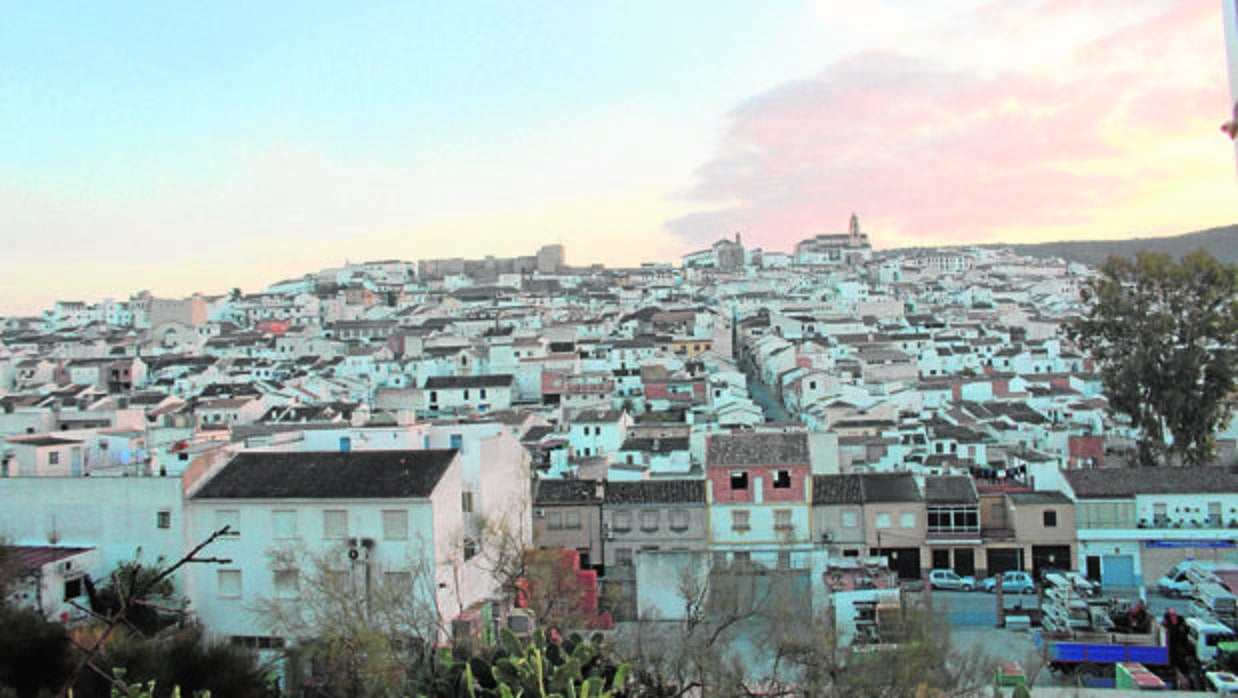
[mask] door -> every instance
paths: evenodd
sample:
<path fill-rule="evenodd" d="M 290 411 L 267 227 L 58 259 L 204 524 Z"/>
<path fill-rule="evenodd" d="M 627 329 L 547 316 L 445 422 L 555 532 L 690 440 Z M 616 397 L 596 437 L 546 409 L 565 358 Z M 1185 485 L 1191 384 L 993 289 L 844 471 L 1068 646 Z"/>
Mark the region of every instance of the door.
<path fill-rule="evenodd" d="M 1041 571 L 1047 569 L 1068 571 L 1072 569 L 1072 562 L 1070 546 L 1048 545 L 1033 545 L 1032 550 L 1032 569 L 1034 577 L 1039 578 Z"/>
<path fill-rule="evenodd" d="M 1112 587 L 1135 587 L 1134 560 L 1133 555 L 1106 555 L 1102 557 L 1101 576 L 1102 585 L 1107 588 Z"/>
<path fill-rule="evenodd" d="M 1022 548 L 994 548 L 987 551 L 987 575 L 992 576 L 1008 571 L 1023 569 L 1022 562 Z"/>
<path fill-rule="evenodd" d="M 1091 580 L 1099 583 L 1101 580 L 1101 560 L 1100 556 L 1092 555 L 1086 556 L 1086 577 Z"/>
<path fill-rule="evenodd" d="M 975 576 L 975 552 L 973 548 L 954 548 L 954 570 L 959 574 L 963 576 Z"/>
<path fill-rule="evenodd" d="M 948 569 L 951 567 L 950 562 L 950 549 L 931 549 L 932 569 Z"/>

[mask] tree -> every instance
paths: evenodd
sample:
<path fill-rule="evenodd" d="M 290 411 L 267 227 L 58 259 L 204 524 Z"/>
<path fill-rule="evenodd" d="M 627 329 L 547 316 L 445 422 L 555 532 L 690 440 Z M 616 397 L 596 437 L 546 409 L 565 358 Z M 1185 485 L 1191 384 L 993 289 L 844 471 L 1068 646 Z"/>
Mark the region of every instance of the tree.
<path fill-rule="evenodd" d="M 1169 453 L 1192 465 L 1207 464 L 1215 454 L 1214 434 L 1230 413 L 1226 397 L 1234 389 L 1238 354 L 1238 265 L 1225 265 L 1201 250 L 1175 263 L 1169 255 L 1141 251 L 1134 259 L 1111 256 L 1083 289 L 1083 300 L 1091 305 L 1086 314 L 1069 324 L 1068 335 L 1097 360 L 1111 409 L 1128 416 L 1139 433 L 1138 458 L 1141 465 L 1156 465 Z"/>
<path fill-rule="evenodd" d="M 108 577 L 105 585 L 98 589 L 90 578 L 86 578 L 91 610 L 96 616 L 107 618 L 116 617 L 124 608 L 126 612 L 125 623 L 143 635 L 150 636 L 179 620 L 179 602 L 173 599 L 174 585 L 171 578 L 162 575 L 163 558 L 158 559 L 153 566 L 141 562 L 141 549 L 135 559 L 121 562 Z"/>
<path fill-rule="evenodd" d="M 312 552 L 302 548 L 280 548 L 271 552 L 272 568 L 294 575 L 281 582 L 284 593 L 278 598 L 260 598 L 254 609 L 261 622 L 277 635 L 291 638 L 295 644 L 290 650 L 290 684 L 302 683 L 313 686 L 324 696 L 370 697 L 403 695 L 408 674 L 418 662 L 426 659 L 443 630 L 435 600 L 437 589 L 429 566 L 415 564 L 412 568 L 385 572 L 363 557 L 351 560 L 338 551 Z M 298 676 L 301 666 L 306 667 L 307 676 Z"/>

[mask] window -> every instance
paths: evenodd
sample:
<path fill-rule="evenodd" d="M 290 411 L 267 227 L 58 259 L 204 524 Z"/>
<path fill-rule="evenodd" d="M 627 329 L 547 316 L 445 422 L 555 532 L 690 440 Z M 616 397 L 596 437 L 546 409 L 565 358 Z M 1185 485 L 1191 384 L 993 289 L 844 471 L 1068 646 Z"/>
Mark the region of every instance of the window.
<path fill-rule="evenodd" d="M 466 537 L 463 542 L 462 547 L 463 558 L 466 562 L 474 557 L 478 554 L 478 544 L 476 540 L 472 538 Z"/>
<path fill-rule="evenodd" d="M 790 551 L 782 550 L 784 551 L 778 551 L 777 558 L 777 569 L 781 571 L 787 571 L 791 569 L 791 555 Z"/>
<path fill-rule="evenodd" d="M 71 578 L 64 581 L 64 600 L 67 601 L 83 596 L 85 593 L 82 577 Z"/>
<path fill-rule="evenodd" d="M 732 529 L 738 531 L 746 531 L 750 529 L 749 518 L 749 512 L 746 510 L 732 510 Z"/>
<path fill-rule="evenodd" d="M 1057 514 L 1056 510 L 1045 510 L 1043 513 L 1043 523 L 1044 527 L 1057 527 Z"/>
<path fill-rule="evenodd" d="M 348 537 L 348 528 L 347 511 L 343 510 L 323 510 L 323 539 L 340 540 Z"/>
<path fill-rule="evenodd" d="M 581 519 L 580 512 L 576 511 L 565 512 L 564 521 L 564 527 L 568 529 L 577 529 L 581 528 Z"/>
<path fill-rule="evenodd" d="M 784 531 L 792 530 L 792 513 L 790 509 L 778 509 L 774 511 L 774 526 L 775 530 Z"/>
<path fill-rule="evenodd" d="M 299 580 L 298 571 L 294 569 L 283 569 L 274 571 L 274 583 L 275 597 L 283 599 L 291 599 L 299 597 Z"/>
<path fill-rule="evenodd" d="M 55 465 L 59 464 L 60 452 L 53 451 L 48 453 L 48 465 Z"/>
<path fill-rule="evenodd" d="M 972 533 L 979 533 L 978 509 L 974 506 L 961 506 L 956 507 L 942 506 L 938 507 L 929 507 L 927 514 L 928 533 L 955 533 L 959 532 Z"/>
<path fill-rule="evenodd" d="M 437 402 L 438 398 L 437 391 L 432 390 L 429 394 L 429 400 L 432 404 Z"/>
<path fill-rule="evenodd" d="M 1217 526 L 1221 525 L 1222 513 L 1222 507 L 1221 502 L 1210 502 L 1207 504 L 1208 518 L 1208 524 L 1212 526 Z"/>
<path fill-rule="evenodd" d="M 633 552 L 631 548 L 623 547 L 615 548 L 615 563 L 617 567 L 628 567 L 632 566 L 633 556 Z"/>
<path fill-rule="evenodd" d="M 459 433 L 449 435 L 449 447 L 463 453 L 463 435 Z"/>
<path fill-rule="evenodd" d="M 632 512 L 628 511 L 616 511 L 613 516 L 612 523 L 613 530 L 621 532 L 631 531 L 632 525 Z"/>
<path fill-rule="evenodd" d="M 546 514 L 547 524 L 547 528 L 551 530 L 558 530 L 563 528 L 562 520 L 562 513 L 558 511 L 551 511 Z"/>
<path fill-rule="evenodd" d="M 383 584 L 389 590 L 411 592 L 413 588 L 412 574 L 407 571 L 389 571 L 383 573 Z"/>
<path fill-rule="evenodd" d="M 857 514 L 854 512 L 843 512 L 842 517 L 842 525 L 845 527 L 857 527 Z"/>
<path fill-rule="evenodd" d="M 486 389 L 482 388 L 480 389 L 479 390 L 479 398 L 483 400 L 487 398 L 487 394 Z"/>
<path fill-rule="evenodd" d="M 875 525 L 879 528 L 888 528 L 892 526 L 892 517 L 890 513 L 878 513 L 875 520 Z"/>
<path fill-rule="evenodd" d="M 472 492 L 466 491 L 462 493 L 462 513 L 472 513 L 474 510 L 474 493 Z"/>
<path fill-rule="evenodd" d="M 170 510 L 159 510 L 156 515 L 156 524 L 158 529 L 170 529 L 171 525 L 171 518 L 172 514 Z"/>
<path fill-rule="evenodd" d="M 229 529 L 227 535 L 232 536 L 239 537 L 240 533 L 240 521 L 239 510 L 231 509 L 227 510 L 215 510 L 215 529 L 220 530 L 226 527 Z"/>
<path fill-rule="evenodd" d="M 732 490 L 748 490 L 748 473 L 745 471 L 732 471 L 730 474 L 730 482 Z"/>
<path fill-rule="evenodd" d="M 470 394 L 469 396 L 469 391 L 468 389 L 464 389 L 462 393 L 462 399 L 465 401 L 469 400 Z"/>
<path fill-rule="evenodd" d="M 232 570 L 222 569 L 217 571 L 217 596 L 220 598 L 240 598 L 242 594 L 242 574 L 241 570 Z"/>
<path fill-rule="evenodd" d="M 657 531 L 660 524 L 660 512 L 655 510 L 653 511 L 645 511 L 641 512 L 641 530 L 647 532 Z"/>
<path fill-rule="evenodd" d="M 1154 503 L 1153 510 L 1154 524 L 1163 526 L 1168 523 L 1167 506 L 1165 503 Z"/>
<path fill-rule="evenodd" d="M 408 537 L 408 514 L 407 510 L 383 510 L 382 515 L 383 538 L 386 540 L 406 540 Z"/>
<path fill-rule="evenodd" d="M 900 514 L 900 528 L 915 528 L 915 516 L 914 512 L 905 512 Z"/>
<path fill-rule="evenodd" d="M 274 538 L 279 539 L 289 539 L 296 538 L 297 534 L 296 510 L 275 510 L 273 513 L 273 528 Z"/>
<path fill-rule="evenodd" d="M 670 529 L 680 532 L 685 531 L 689 528 L 689 515 L 687 511 L 683 510 L 673 510 L 669 513 L 670 521 Z"/>
<path fill-rule="evenodd" d="M 775 474 L 773 482 L 773 487 L 776 489 L 789 489 L 791 486 L 791 478 L 789 470 L 778 470 Z"/>

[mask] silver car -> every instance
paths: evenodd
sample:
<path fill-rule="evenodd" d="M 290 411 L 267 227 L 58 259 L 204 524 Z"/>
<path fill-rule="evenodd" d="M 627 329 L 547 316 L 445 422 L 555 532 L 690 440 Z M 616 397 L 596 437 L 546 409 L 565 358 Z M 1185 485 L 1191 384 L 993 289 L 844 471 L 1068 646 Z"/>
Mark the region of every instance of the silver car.
<path fill-rule="evenodd" d="M 976 582 L 972 576 L 960 576 L 955 571 L 948 569 L 939 569 L 930 571 L 929 581 L 933 589 L 971 591 L 976 588 Z"/>

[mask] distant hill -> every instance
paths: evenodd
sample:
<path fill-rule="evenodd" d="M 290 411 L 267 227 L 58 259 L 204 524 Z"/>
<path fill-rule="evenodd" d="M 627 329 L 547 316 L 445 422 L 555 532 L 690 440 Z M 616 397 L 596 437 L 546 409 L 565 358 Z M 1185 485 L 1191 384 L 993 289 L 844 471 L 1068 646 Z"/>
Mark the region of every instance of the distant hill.
<path fill-rule="evenodd" d="M 1141 238 L 1122 240 L 1055 242 L 1035 244 L 993 245 L 1011 249 L 1020 254 L 1038 258 L 1058 258 L 1099 267 L 1110 255 L 1130 257 L 1143 250 L 1169 254 L 1178 259 L 1201 248 L 1224 263 L 1238 264 L 1238 224 L 1171 237 Z"/>

